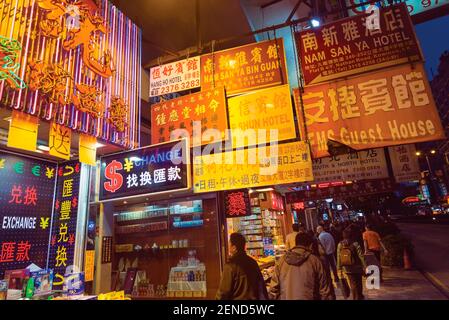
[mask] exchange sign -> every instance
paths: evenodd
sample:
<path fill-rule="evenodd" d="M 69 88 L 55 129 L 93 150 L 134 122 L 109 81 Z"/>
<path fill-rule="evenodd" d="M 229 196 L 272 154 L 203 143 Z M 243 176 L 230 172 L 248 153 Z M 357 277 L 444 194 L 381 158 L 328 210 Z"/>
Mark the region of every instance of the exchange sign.
<path fill-rule="evenodd" d="M 303 111 L 300 103 L 298 90 L 294 91 L 300 122 L 300 129 L 304 131 L 304 123 L 307 127 L 308 137 L 311 142 L 312 150 L 314 157 L 328 156 L 328 141 L 332 140 L 358 150 L 437 140 L 445 138 L 441 123 L 423 66 L 421 63 L 412 66 L 408 64 L 332 83 L 306 87 L 302 97 L 303 103 Z"/>
<path fill-rule="evenodd" d="M 404 4 L 380 9 L 378 17 L 364 14 L 330 23 L 316 28 L 303 30 L 295 34 L 305 84 L 310 85 L 348 76 L 355 74 L 408 62 L 421 61 L 422 56 L 407 9 Z"/>

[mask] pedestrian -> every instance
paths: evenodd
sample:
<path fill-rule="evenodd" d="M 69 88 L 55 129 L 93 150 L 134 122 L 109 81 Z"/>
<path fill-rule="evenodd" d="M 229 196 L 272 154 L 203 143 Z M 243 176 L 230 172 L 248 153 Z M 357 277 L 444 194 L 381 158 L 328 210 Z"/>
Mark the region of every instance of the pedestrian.
<path fill-rule="evenodd" d="M 381 263 L 381 249 L 383 249 L 385 254 L 388 254 L 388 250 L 387 250 L 382 242 L 380 235 L 374 231 L 372 225 L 367 224 L 365 228 L 366 230 L 363 234 L 363 239 L 365 255 L 372 253 L 376 257 L 378 264 L 380 276 L 380 281 L 383 282 Z"/>
<path fill-rule="evenodd" d="M 335 281 L 337 281 L 338 277 L 338 275 L 336 265 L 335 254 L 336 248 L 335 241 L 331 234 L 328 232 L 324 230 L 322 226 L 318 226 L 317 229 L 318 239 L 323 247 L 326 255 L 326 258 L 331 269 L 333 273 Z"/>
<path fill-rule="evenodd" d="M 337 269 L 339 274 L 339 278 L 344 281 L 345 276 L 348 280 L 350 289 L 352 294 L 353 300 L 364 300 L 363 290 L 362 277 L 365 274 L 366 266 L 361 246 L 357 242 L 352 240 L 352 231 L 346 228 L 343 232 L 343 240 L 337 245 Z"/>
<path fill-rule="evenodd" d="M 216 298 L 219 300 L 268 300 L 268 295 L 266 285 L 257 262 L 246 254 L 245 249 L 246 241 L 244 236 L 239 233 L 234 233 L 230 235 L 229 250 L 231 257 L 224 267 L 222 276 Z"/>
<path fill-rule="evenodd" d="M 286 237 L 286 241 L 285 242 L 287 251 L 295 247 L 296 246 L 295 241 L 297 233 L 298 235 L 299 229 L 299 224 L 295 223 L 292 226 L 293 232 L 289 233 Z"/>
<path fill-rule="evenodd" d="M 331 286 L 326 276 L 325 270 L 322 263 L 319 258 L 312 253 L 313 238 L 307 233 L 298 233 L 296 237 L 295 247 L 280 258 L 279 262 L 276 263 L 275 270 L 271 280 L 269 292 L 274 299 L 289 300 L 331 300 L 335 299 Z"/>

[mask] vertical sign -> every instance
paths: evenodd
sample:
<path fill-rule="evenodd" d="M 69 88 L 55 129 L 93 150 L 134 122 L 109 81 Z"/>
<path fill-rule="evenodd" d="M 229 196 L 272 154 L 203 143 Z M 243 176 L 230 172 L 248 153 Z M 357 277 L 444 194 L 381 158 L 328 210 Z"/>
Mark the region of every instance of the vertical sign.
<path fill-rule="evenodd" d="M 112 237 L 108 236 L 102 238 L 102 254 L 101 259 L 102 263 L 110 263 L 112 260 Z"/>
<path fill-rule="evenodd" d="M 49 268 L 54 269 L 54 286 L 61 288 L 63 284 L 66 271 L 70 273 L 77 272 L 73 269 L 77 221 L 79 193 L 81 165 L 79 162 L 66 162 L 59 166 L 58 173 L 58 181 L 56 191 L 56 196 L 55 209 L 53 218 L 51 239 L 50 244 Z"/>
<path fill-rule="evenodd" d="M 47 263 L 47 257 L 54 189 L 56 176 L 56 164 L 42 161 L 32 158 L 24 157 L 0 151 L 0 257 L 0 278 L 3 278 L 5 271 L 25 268 L 34 263 L 41 268 L 45 268 Z"/>
<path fill-rule="evenodd" d="M 400 183 L 403 182 L 416 181 L 420 179 L 420 170 L 418 161 L 418 157 L 416 155 L 416 149 L 414 143 L 409 145 L 404 145 L 392 147 L 389 147 L 389 153 L 391 161 L 393 172 L 396 182 Z"/>

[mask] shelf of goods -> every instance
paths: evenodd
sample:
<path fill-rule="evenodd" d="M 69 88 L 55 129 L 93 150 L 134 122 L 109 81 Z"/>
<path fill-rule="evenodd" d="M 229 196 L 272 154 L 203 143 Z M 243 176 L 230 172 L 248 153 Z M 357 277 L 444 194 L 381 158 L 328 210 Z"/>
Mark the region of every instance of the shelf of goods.
<path fill-rule="evenodd" d="M 202 298 L 206 297 L 207 292 L 206 277 L 206 269 L 204 264 L 200 264 L 195 266 L 175 267 L 171 268 L 168 285 L 167 286 L 167 297 L 187 298 L 191 297 L 196 298 Z"/>
<path fill-rule="evenodd" d="M 263 227 L 260 215 L 255 214 L 253 215 L 240 218 L 240 232 L 247 238 L 247 243 L 246 247 L 249 254 L 253 256 L 263 256 Z"/>

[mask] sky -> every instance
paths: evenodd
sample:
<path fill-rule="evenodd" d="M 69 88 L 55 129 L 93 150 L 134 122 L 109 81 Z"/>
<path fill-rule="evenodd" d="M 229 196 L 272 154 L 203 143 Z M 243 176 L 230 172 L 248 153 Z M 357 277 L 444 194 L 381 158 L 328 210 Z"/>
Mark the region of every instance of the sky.
<path fill-rule="evenodd" d="M 421 24 L 415 25 L 416 32 L 422 48 L 426 62 L 425 64 L 429 80 L 433 79 L 432 72 L 436 75 L 439 63 L 439 59 L 441 55 L 445 50 L 449 50 L 449 15 L 447 15 Z"/>

